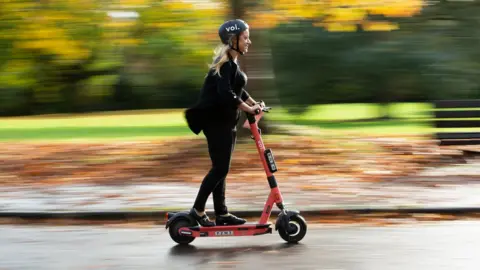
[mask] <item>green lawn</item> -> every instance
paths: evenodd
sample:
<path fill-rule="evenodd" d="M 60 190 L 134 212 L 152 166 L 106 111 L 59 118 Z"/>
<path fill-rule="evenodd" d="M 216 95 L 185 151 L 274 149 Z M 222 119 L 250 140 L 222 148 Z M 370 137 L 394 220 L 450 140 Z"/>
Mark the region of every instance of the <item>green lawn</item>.
<path fill-rule="evenodd" d="M 428 111 L 432 109 L 431 104 L 421 103 L 398 103 L 389 105 L 389 115 L 395 119 L 384 121 L 372 120 L 379 117 L 380 106 L 376 104 L 335 104 L 311 106 L 306 112 L 301 115 L 292 115 L 283 110 L 272 111 L 270 118 L 280 122 L 286 122 L 294 124 L 315 127 L 330 131 L 335 134 L 344 132 L 353 133 L 377 135 L 388 134 L 411 134 L 415 135 L 422 134 L 428 134 L 433 132 L 431 124 L 431 116 Z"/>
<path fill-rule="evenodd" d="M 24 117 L 0 118 L 0 140 L 5 141 L 34 140 L 80 140 L 103 139 L 114 140 L 152 138 L 168 138 L 180 136 L 195 136 L 188 128 L 183 117 L 183 110 L 150 110 L 148 111 L 112 112 L 70 115 L 55 115 Z M 268 115 L 272 120 L 285 123 L 310 126 L 322 128 L 333 133 L 345 131 L 372 134 L 419 134 L 431 132 L 428 115 L 424 122 L 414 118 L 422 115 L 422 111 L 430 109 L 429 104 L 423 104 L 402 103 L 392 105 L 390 109 L 391 115 L 400 119 L 385 121 L 371 121 L 367 120 L 378 116 L 378 106 L 373 104 L 342 104 L 313 106 L 305 113 L 299 116 L 291 115 L 280 109 L 274 108 Z"/>
<path fill-rule="evenodd" d="M 82 114 L 70 115 L 50 115 L 42 116 L 22 117 L 0 118 L 0 140 L 6 141 L 25 140 L 79 140 L 104 139 L 113 140 L 151 138 L 167 138 L 190 135 L 192 134 L 184 120 L 182 110 L 149 110 L 147 111 L 109 112 L 99 113 Z"/>
<path fill-rule="evenodd" d="M 284 110 L 272 110 L 271 116 L 277 120 L 302 121 L 343 121 L 366 120 L 378 117 L 380 106 L 376 104 L 365 104 L 332 104 L 311 106 L 306 112 L 299 116 L 289 114 Z M 421 103 L 396 103 L 390 105 L 388 109 L 391 117 L 406 119 L 425 117 L 425 112 L 432 109 L 431 104 Z M 427 118 L 432 116 L 427 114 Z"/>

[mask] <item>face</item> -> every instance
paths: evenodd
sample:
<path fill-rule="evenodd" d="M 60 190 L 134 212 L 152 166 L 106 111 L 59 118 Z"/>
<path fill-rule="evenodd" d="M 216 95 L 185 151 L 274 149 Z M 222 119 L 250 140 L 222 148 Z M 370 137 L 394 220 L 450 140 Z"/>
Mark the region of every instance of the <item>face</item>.
<path fill-rule="evenodd" d="M 243 31 L 241 35 L 239 37 L 239 50 L 243 52 L 243 53 L 247 53 L 248 51 L 248 49 L 251 44 L 251 42 L 249 38 L 249 31 L 248 29 L 244 31 Z"/>

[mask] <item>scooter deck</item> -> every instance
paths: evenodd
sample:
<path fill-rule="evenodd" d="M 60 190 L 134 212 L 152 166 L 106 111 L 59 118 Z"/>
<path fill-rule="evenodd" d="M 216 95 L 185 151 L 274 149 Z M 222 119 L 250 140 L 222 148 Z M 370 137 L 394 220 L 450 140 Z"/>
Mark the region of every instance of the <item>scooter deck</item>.
<path fill-rule="evenodd" d="M 271 223 L 263 224 L 253 223 L 249 223 L 251 224 L 235 225 L 219 226 L 205 227 L 199 226 L 179 228 L 179 234 L 191 236 L 196 237 L 208 237 L 231 236 L 241 236 L 260 235 L 270 233 L 272 233 Z"/>

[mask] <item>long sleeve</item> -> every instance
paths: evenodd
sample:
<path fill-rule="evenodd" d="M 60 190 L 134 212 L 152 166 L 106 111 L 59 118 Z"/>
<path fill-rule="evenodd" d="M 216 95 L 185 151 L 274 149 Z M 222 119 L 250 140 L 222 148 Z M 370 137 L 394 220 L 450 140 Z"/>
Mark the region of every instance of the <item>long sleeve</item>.
<path fill-rule="evenodd" d="M 220 69 L 220 77 L 216 77 L 218 78 L 218 84 L 217 91 L 224 102 L 226 102 L 235 106 L 237 106 L 242 103 L 242 101 L 241 97 L 237 96 L 233 90 L 232 87 L 230 80 L 231 79 L 231 75 L 234 71 L 234 67 L 228 62 L 224 63 Z"/>
<path fill-rule="evenodd" d="M 245 102 L 250 96 L 248 92 L 244 89 L 242 91 L 241 99 Z"/>

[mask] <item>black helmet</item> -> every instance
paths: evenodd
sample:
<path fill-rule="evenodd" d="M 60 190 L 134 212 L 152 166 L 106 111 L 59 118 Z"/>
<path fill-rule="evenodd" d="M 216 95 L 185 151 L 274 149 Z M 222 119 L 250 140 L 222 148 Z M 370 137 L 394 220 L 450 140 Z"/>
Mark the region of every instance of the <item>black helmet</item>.
<path fill-rule="evenodd" d="M 238 50 L 239 36 L 241 33 L 249 28 L 248 24 L 244 21 L 239 19 L 234 19 L 236 20 L 231 20 L 227 21 L 220 26 L 219 31 L 219 36 L 221 40 L 222 43 L 228 45 L 234 50 L 238 52 L 243 55 L 243 53 Z M 234 36 L 238 37 L 237 38 L 237 44 L 236 48 L 233 47 L 231 43 L 231 38 Z"/>

